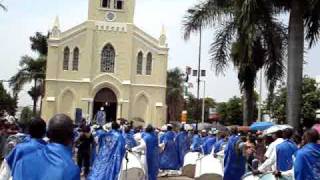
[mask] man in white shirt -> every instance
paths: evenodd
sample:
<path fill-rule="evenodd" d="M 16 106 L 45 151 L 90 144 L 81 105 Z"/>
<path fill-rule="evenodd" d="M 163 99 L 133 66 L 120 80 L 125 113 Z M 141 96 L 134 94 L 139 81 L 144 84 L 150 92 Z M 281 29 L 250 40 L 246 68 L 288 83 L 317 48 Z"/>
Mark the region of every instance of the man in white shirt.
<path fill-rule="evenodd" d="M 274 134 L 273 134 L 275 141 L 270 144 L 265 154 L 266 159 L 263 164 L 262 163 L 258 169 L 258 172 L 262 172 L 275 171 L 276 169 L 276 146 L 282 143 L 285 140 L 282 137 L 282 131 L 278 131 Z"/>

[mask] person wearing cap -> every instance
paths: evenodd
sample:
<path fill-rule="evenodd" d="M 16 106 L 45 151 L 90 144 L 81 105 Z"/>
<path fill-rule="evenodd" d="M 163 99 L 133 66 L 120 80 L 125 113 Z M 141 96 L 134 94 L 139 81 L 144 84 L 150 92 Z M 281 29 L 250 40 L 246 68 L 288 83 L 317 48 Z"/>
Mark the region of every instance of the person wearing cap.
<path fill-rule="evenodd" d="M 198 130 L 194 130 L 194 132 L 192 138 L 192 143 L 190 147 L 191 151 L 194 152 L 201 152 L 201 138 L 198 132 Z"/>
<path fill-rule="evenodd" d="M 203 152 L 206 156 L 207 155 L 211 153 L 214 145 L 215 144 L 217 139 L 216 136 L 213 131 L 209 131 L 208 135 L 209 133 L 209 135 L 205 141 L 204 142 L 202 146 Z"/>
<path fill-rule="evenodd" d="M 315 129 L 311 129 L 311 130 L 306 131 L 303 137 L 303 140 L 305 144 L 302 149 L 298 150 L 296 154 L 296 158 L 294 164 L 294 174 L 295 180 L 317 180 L 319 179 L 320 169 L 320 144 L 316 143 L 319 141 L 319 134 Z"/>
<path fill-rule="evenodd" d="M 173 129 L 172 126 L 168 125 L 167 127 L 167 131 L 163 136 L 162 140 L 160 142 L 160 146 L 162 146 L 164 150 L 160 153 L 160 169 L 163 170 L 179 170 L 179 159 L 178 154 L 174 140 L 175 138 L 175 134 L 172 129 Z"/>
<path fill-rule="evenodd" d="M 179 168 L 181 168 L 184 164 L 184 158 L 186 154 L 190 151 L 190 140 L 188 136 L 188 132 L 186 130 L 184 126 L 183 125 L 180 129 L 180 131 L 176 137 L 175 142 L 178 154 L 179 160 Z"/>
<path fill-rule="evenodd" d="M 216 143 L 213 146 L 213 150 L 215 155 L 216 154 L 220 152 L 221 150 L 222 152 L 222 149 L 223 145 L 227 143 L 226 134 L 225 132 L 219 132 L 218 130 L 214 132 L 219 135 L 218 136 Z"/>

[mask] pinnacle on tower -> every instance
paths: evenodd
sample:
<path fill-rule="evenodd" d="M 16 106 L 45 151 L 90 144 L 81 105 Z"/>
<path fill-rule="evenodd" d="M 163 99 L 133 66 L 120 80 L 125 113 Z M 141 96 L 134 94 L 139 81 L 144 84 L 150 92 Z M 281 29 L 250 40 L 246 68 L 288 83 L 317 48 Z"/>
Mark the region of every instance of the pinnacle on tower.
<path fill-rule="evenodd" d="M 162 27 L 160 35 L 159 42 L 160 46 L 167 46 L 166 43 L 166 34 L 165 27 L 163 24 Z"/>
<path fill-rule="evenodd" d="M 61 33 L 60 29 L 60 25 L 59 18 L 60 17 L 56 16 L 53 26 L 52 30 L 51 31 L 50 39 L 59 39 L 60 37 L 60 33 Z"/>

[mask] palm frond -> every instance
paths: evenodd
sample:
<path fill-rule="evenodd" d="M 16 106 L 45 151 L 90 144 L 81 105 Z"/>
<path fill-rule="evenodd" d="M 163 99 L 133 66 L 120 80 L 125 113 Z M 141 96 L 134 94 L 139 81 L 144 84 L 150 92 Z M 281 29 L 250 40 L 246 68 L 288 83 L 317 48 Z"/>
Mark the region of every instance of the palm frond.
<path fill-rule="evenodd" d="M 231 46 L 233 39 L 234 36 L 236 32 L 236 26 L 235 22 L 227 22 L 223 24 L 222 24 L 220 28 L 217 30 L 217 34 L 215 38 L 215 40 L 211 45 L 210 51 L 211 57 L 211 62 L 213 67 L 215 68 L 216 74 L 223 74 L 224 70 L 228 67 L 230 54 Z"/>
<path fill-rule="evenodd" d="M 12 77 L 11 77 L 9 81 L 9 85 L 12 89 L 14 93 L 15 94 L 19 93 L 22 89 L 24 85 L 32 81 L 31 76 L 27 71 L 24 70 L 26 69 L 22 69 L 20 70 L 19 70 L 17 74 L 16 74 Z"/>
<path fill-rule="evenodd" d="M 4 10 L 5 11 L 7 11 L 6 5 L 5 7 L 4 5 L 0 3 L 0 8 Z"/>
<path fill-rule="evenodd" d="M 306 38 L 309 42 L 309 48 L 310 48 L 316 44 L 316 43 L 320 38 L 320 10 L 319 12 L 320 6 L 320 0 L 309 0 L 308 2 L 309 4 L 307 10 L 305 10 L 305 20 L 306 34 Z"/>
<path fill-rule="evenodd" d="M 224 18 L 222 17 L 232 16 L 232 12 L 231 8 L 232 0 L 206 0 L 206 2 L 195 5 L 194 7 L 187 10 L 187 13 L 183 20 L 184 36 L 184 37 L 187 41 L 192 33 L 197 32 L 201 27 L 205 27 L 209 25 L 212 25 L 214 21 L 218 20 Z"/>

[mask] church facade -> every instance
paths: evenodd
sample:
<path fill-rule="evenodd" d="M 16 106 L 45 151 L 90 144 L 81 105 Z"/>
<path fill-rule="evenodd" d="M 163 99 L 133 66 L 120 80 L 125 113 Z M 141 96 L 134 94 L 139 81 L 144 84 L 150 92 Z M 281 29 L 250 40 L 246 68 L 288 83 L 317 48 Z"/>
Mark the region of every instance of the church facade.
<path fill-rule="evenodd" d="M 166 114 L 166 103 L 165 105 L 168 51 L 164 29 L 162 30 L 158 39 L 152 37 L 133 24 L 135 4 L 135 0 L 89 0 L 88 20 L 83 23 L 64 32 L 61 32 L 58 19 L 57 18 L 48 41 L 48 52 L 45 97 L 42 103 L 42 116 L 47 120 L 57 113 L 65 113 L 74 119 L 78 113 L 86 118 L 93 119 L 98 111 L 102 109 L 106 112 L 107 120 L 114 120 L 118 118 L 124 118 L 130 120 L 134 120 L 143 121 L 148 124 L 159 126 L 165 122 Z"/>

